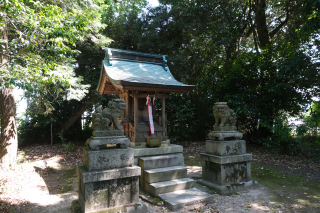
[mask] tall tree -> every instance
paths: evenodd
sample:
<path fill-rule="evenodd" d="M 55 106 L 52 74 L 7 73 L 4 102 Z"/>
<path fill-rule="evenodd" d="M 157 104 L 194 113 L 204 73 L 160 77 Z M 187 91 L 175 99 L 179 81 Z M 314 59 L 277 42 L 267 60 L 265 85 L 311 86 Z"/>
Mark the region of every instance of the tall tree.
<path fill-rule="evenodd" d="M 14 166 L 16 162 L 16 152 L 18 144 L 17 141 L 16 111 L 15 101 L 12 87 L 5 88 L 6 81 L 1 81 L 1 87 L 5 89 L 0 90 L 0 116 L 1 122 L 0 131 L 1 129 L 0 136 L 0 157 L 3 156 L 0 160 L 0 164 L 8 168 Z M 8 31 L 7 24 L 3 23 L 1 27 L 1 36 L 0 40 L 1 44 L 0 50 L 1 56 L 1 68 L 8 69 L 9 60 L 8 49 Z"/>
<path fill-rule="evenodd" d="M 11 111 L 7 108 L 15 105 L 14 99 L 10 92 L 14 86 L 18 86 L 24 89 L 37 105 L 34 109 L 40 113 L 47 114 L 54 110 L 51 102 L 59 100 L 62 97 L 68 99 L 81 99 L 86 93 L 88 86 L 81 84 L 82 78 L 74 75 L 74 60 L 72 56 L 80 52 L 76 49 L 76 43 L 97 32 L 103 26 L 100 21 L 101 19 L 101 12 L 105 5 L 103 1 L 97 0 L 82 2 L 62 2 L 52 1 L 40 2 L 17 0 L 7 1 L 0 4 L 1 15 L 0 19 L 2 30 L 2 37 L 1 41 L 2 45 L 1 54 L 0 80 L 1 100 L 0 104 L 1 122 L 1 150 L 5 150 L 0 153 L 0 162 L 6 162 L 4 166 L 14 165 L 14 160 L 16 154 L 17 140 L 16 129 L 14 119 L 15 113 L 14 106 Z M 14 144 L 15 148 L 11 148 L 9 144 Z M 7 155 L 11 162 L 7 162 Z"/>
<path fill-rule="evenodd" d="M 299 113 L 301 106 L 311 101 L 311 97 L 318 94 L 319 84 L 319 53 L 312 47 L 319 44 L 319 0 L 288 0 L 284 1 L 248 0 L 227 1 L 217 0 L 210 1 L 200 0 L 185 1 L 181 0 L 160 0 L 161 6 L 147 11 L 145 15 L 117 19 L 112 26 L 114 30 L 109 32 L 110 37 L 116 41 L 112 45 L 123 48 L 130 47 L 134 50 L 168 55 L 170 70 L 178 80 L 188 84 L 195 84 L 197 90 L 190 92 L 188 96 L 171 95 L 168 101 L 168 114 L 170 122 L 168 130 L 184 139 L 194 140 L 205 137 L 213 119 L 209 112 L 212 104 L 217 101 L 227 101 L 232 108 L 237 112 L 242 130 L 251 135 L 251 139 L 259 142 L 272 135 L 273 122 L 281 112 L 285 111 L 293 115 Z M 190 116 L 184 116 L 176 112 L 178 105 L 188 106 L 180 111 L 188 110 Z M 128 35 L 118 32 L 124 32 L 132 27 L 138 25 L 138 29 Z M 181 129 L 197 129 L 197 135 L 190 131 L 181 131 Z M 129 36 L 135 33 L 140 36 Z"/>

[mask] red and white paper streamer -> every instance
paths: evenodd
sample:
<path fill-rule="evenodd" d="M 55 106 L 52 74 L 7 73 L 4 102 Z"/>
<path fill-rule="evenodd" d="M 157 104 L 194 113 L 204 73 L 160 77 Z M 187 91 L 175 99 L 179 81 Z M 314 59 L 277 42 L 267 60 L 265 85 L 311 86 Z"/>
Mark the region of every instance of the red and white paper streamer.
<path fill-rule="evenodd" d="M 146 100 L 146 104 L 148 108 L 149 125 L 150 127 L 150 134 L 153 135 L 154 133 L 154 125 L 152 111 L 152 106 L 150 105 L 151 99 L 149 98 L 149 94 L 146 98 L 147 102 Z"/>

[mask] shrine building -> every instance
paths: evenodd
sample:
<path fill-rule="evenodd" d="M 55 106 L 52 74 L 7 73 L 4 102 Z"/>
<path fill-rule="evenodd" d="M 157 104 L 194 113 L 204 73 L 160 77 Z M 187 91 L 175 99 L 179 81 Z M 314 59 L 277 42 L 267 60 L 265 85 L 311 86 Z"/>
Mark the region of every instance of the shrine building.
<path fill-rule="evenodd" d="M 108 48 L 102 48 L 106 51 L 105 58 L 102 63 L 100 78 L 97 89 L 100 94 L 118 94 L 120 98 L 125 100 L 127 107 L 123 115 L 120 120 L 123 127 L 125 136 L 131 140 L 131 147 L 137 147 L 146 144 L 146 137 L 150 137 L 150 132 L 148 108 L 146 104 L 146 99 L 149 95 L 152 112 L 154 128 L 154 133 L 153 137 L 160 137 L 162 142 L 168 138 L 167 131 L 167 117 L 165 111 L 165 100 L 170 92 L 181 93 L 187 93 L 194 88 L 194 86 L 184 84 L 176 80 L 172 75 L 167 65 L 166 55 L 161 55 L 151 54 Z M 161 116 L 156 116 L 154 99 L 161 99 L 162 105 L 162 112 Z"/>

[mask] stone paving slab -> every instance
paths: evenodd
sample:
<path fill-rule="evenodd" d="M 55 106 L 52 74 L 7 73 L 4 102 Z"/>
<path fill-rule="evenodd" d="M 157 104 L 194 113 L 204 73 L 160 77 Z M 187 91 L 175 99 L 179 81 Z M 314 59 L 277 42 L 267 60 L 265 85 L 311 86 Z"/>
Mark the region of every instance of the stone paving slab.
<path fill-rule="evenodd" d="M 175 179 L 186 178 L 187 176 L 187 168 L 183 166 L 176 166 L 172 167 L 160 168 L 156 169 L 148 170 L 143 171 L 144 179 L 146 182 L 150 183 L 154 183 L 158 182 L 171 180 Z"/>
<path fill-rule="evenodd" d="M 159 194 L 158 196 L 163 200 L 168 208 L 172 211 L 176 211 L 183 208 L 187 208 L 194 205 L 201 205 L 209 203 L 213 203 L 213 195 L 201 191 L 195 188 L 191 188 L 191 189 L 180 190 L 163 194 Z"/>
<path fill-rule="evenodd" d="M 139 158 L 139 166 L 140 166 L 142 170 L 147 170 L 159 168 L 170 167 L 174 166 L 178 166 L 182 163 L 180 161 L 182 160 L 180 156 L 178 155 L 170 155 L 168 156 L 161 156 L 147 157 Z"/>
<path fill-rule="evenodd" d="M 147 184 L 146 188 L 148 193 L 153 196 L 155 197 L 159 195 L 157 194 L 162 194 L 179 190 L 185 189 L 192 188 L 194 184 L 194 180 L 189 178 L 180 178 L 182 179 L 178 179 L 167 181 L 159 182 L 150 184 L 146 183 Z"/>

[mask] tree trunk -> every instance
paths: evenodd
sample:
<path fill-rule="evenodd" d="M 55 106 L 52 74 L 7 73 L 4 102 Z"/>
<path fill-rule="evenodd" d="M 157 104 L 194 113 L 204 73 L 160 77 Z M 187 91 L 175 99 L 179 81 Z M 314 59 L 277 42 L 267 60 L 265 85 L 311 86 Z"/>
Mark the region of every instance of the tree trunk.
<path fill-rule="evenodd" d="M 3 167 L 8 168 L 16 166 L 16 161 L 18 144 L 17 135 L 16 116 L 16 112 L 15 99 L 13 93 L 13 88 L 7 88 L 0 91 L 0 98 L 1 130 L 0 156 L 0 163 Z"/>
<path fill-rule="evenodd" d="M 4 78 L 0 82 L 2 89 L 4 90 L 0 90 L 0 127 L 1 131 L 0 140 L 0 163 L 3 167 L 7 168 L 14 167 L 16 164 L 17 149 L 18 143 L 17 136 L 16 115 L 16 111 L 15 100 L 12 87 L 4 89 L 6 83 Z M 4 69 L 9 69 L 8 41 L 8 31 L 6 22 L 6 18 L 4 18 L 5 21 L 1 23 L 1 31 L 0 38 L 6 41 L 2 42 L 0 46 L 0 60 L 1 64 Z"/>
<path fill-rule="evenodd" d="M 92 105 L 93 102 L 99 98 L 99 95 L 92 95 L 87 102 L 82 105 L 82 107 L 63 124 L 60 129 L 60 132 L 66 132 L 81 116 L 88 107 Z"/>
<path fill-rule="evenodd" d="M 75 129 L 74 127 L 75 139 L 77 141 L 81 141 L 82 139 L 82 121 L 81 123 L 82 116 L 80 116 L 76 121 L 74 124 Z"/>
<path fill-rule="evenodd" d="M 256 21 L 258 37 L 260 48 L 265 48 L 269 43 L 270 45 L 268 29 L 267 27 L 265 10 L 266 8 L 266 0 L 257 0 L 256 17 Z"/>

